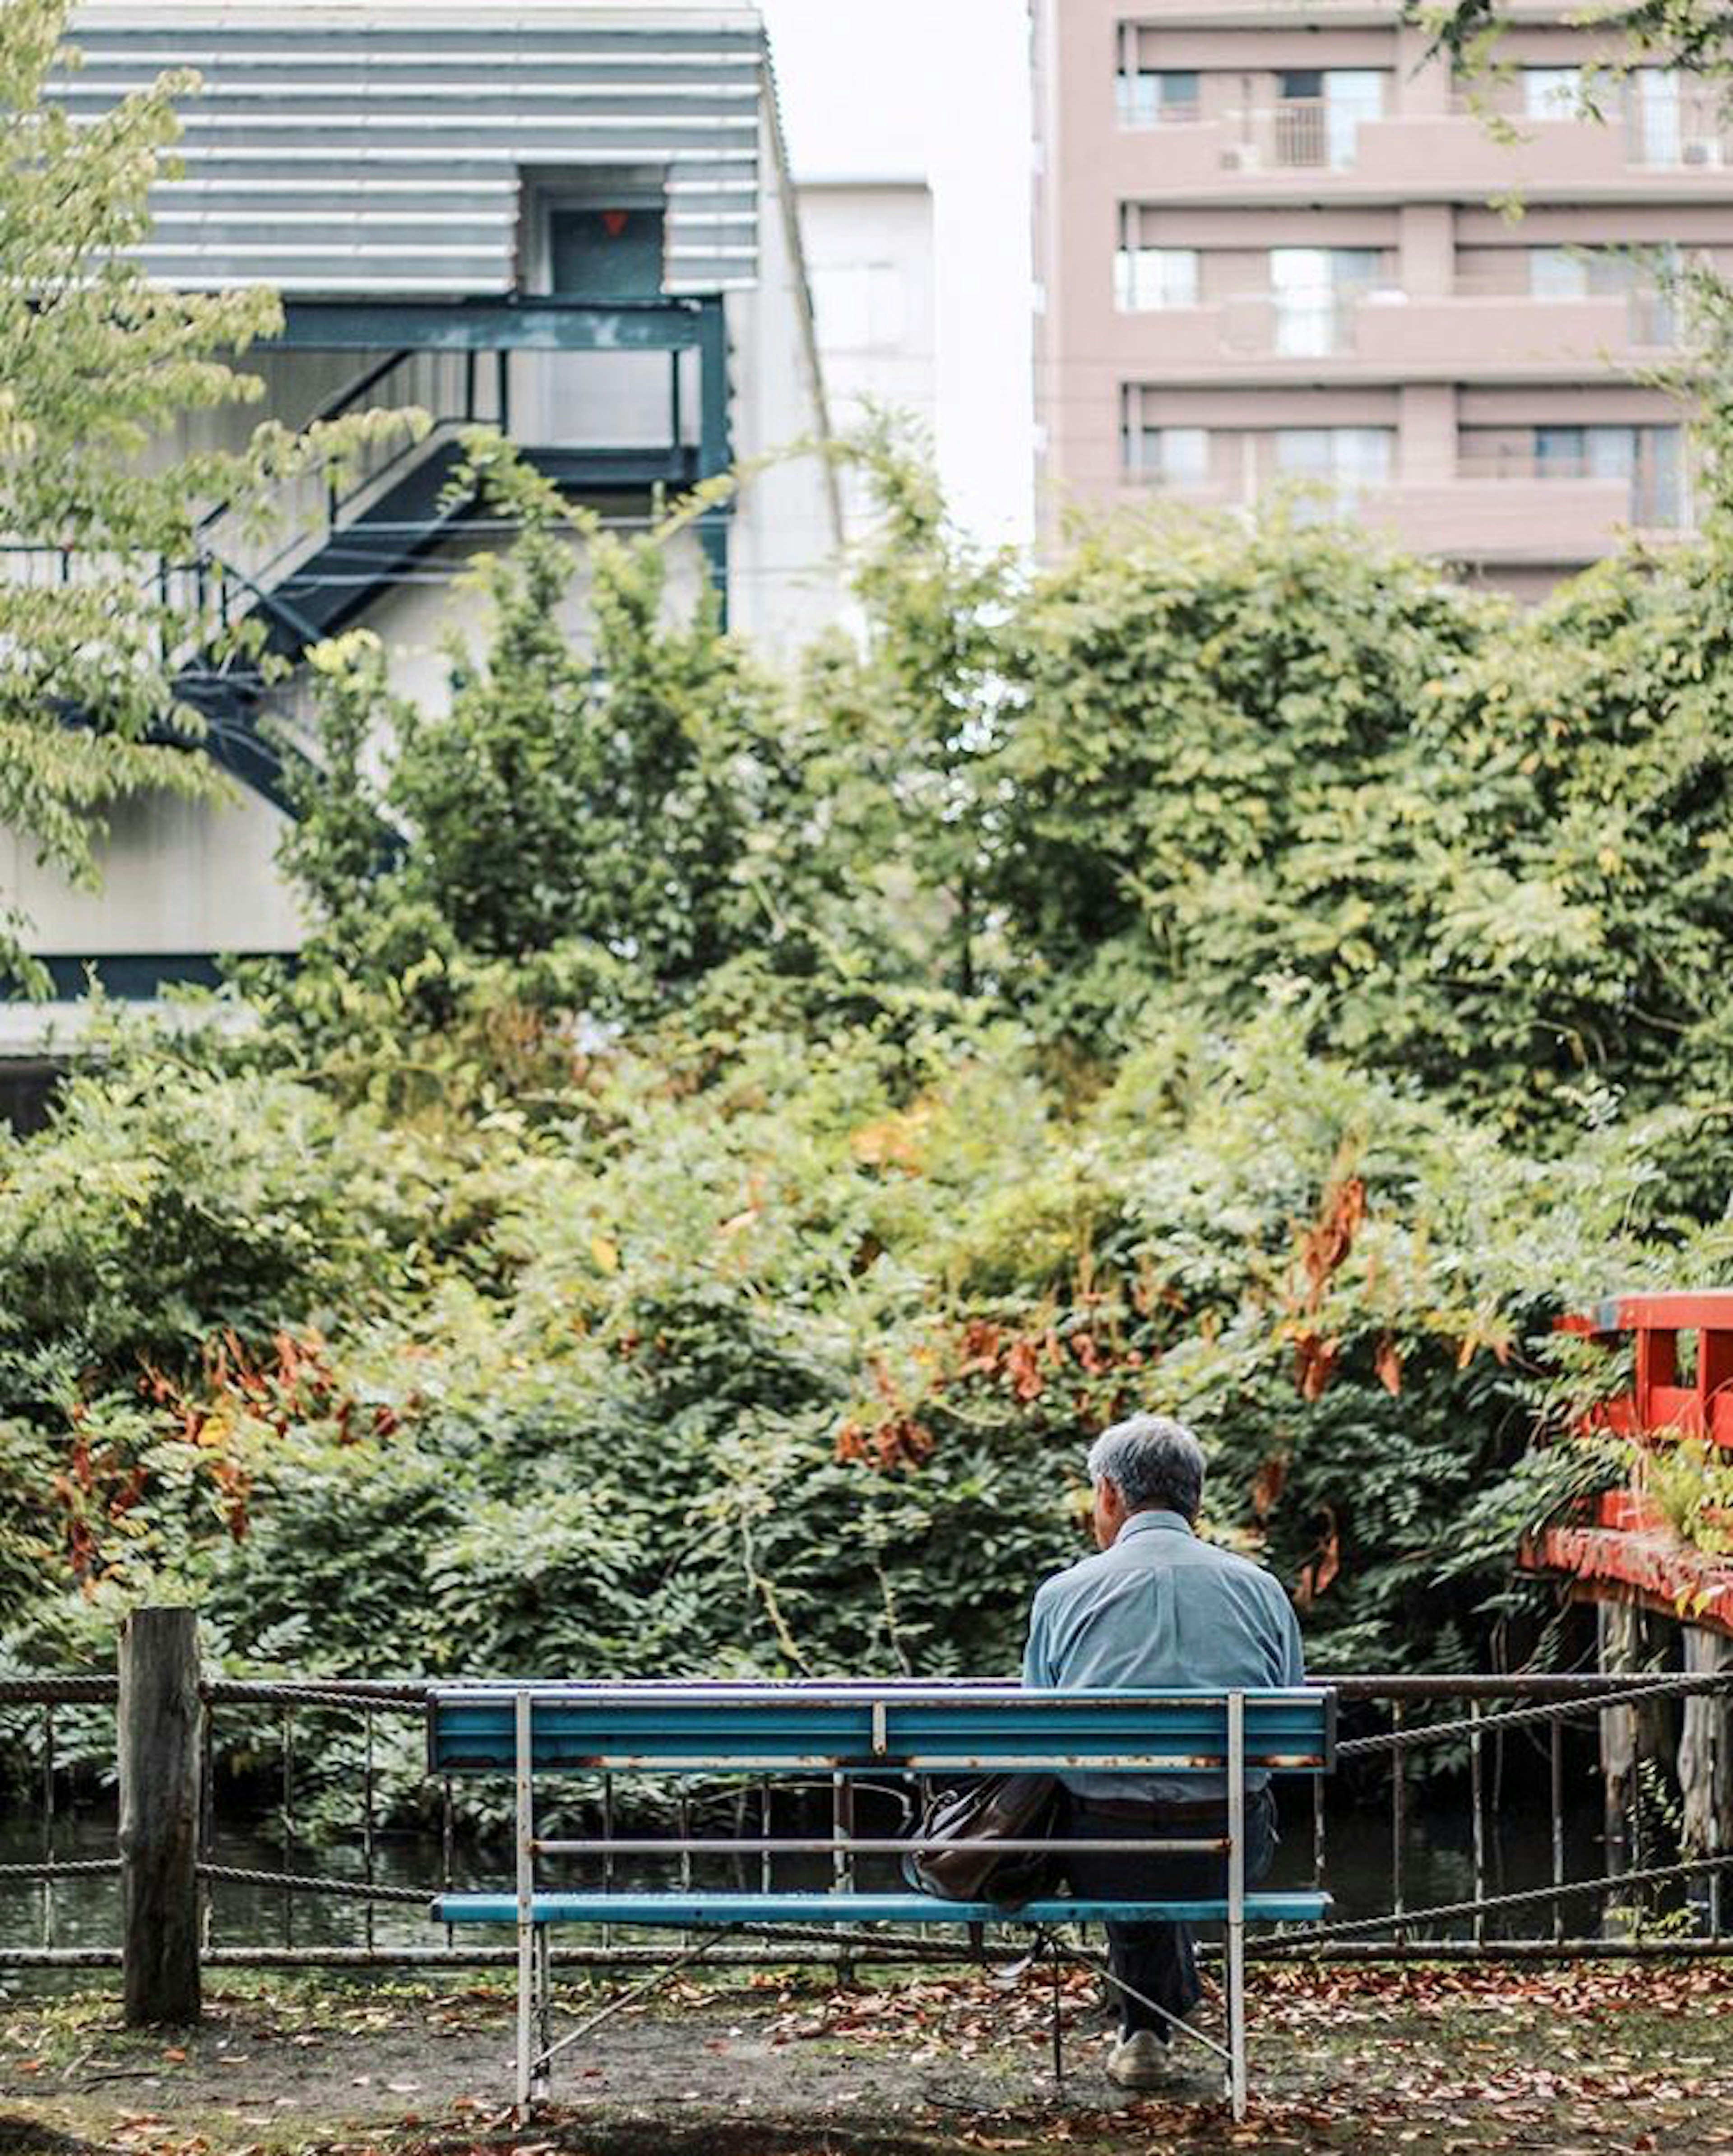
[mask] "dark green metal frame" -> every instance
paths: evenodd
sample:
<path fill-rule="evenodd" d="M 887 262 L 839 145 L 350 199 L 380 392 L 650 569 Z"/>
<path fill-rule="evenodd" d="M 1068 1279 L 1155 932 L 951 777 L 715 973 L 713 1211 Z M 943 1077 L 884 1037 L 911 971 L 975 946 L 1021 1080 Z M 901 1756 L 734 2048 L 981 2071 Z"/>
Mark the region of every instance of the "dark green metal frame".
<path fill-rule="evenodd" d="M 681 439 L 684 431 L 675 373 L 667 449 L 541 444 L 513 434 L 508 412 L 503 427 L 536 465 L 575 499 L 598 499 L 682 490 L 726 472 L 731 463 L 726 321 L 720 295 L 604 304 L 566 298 L 476 299 L 451 302 L 297 300 L 286 305 L 285 327 L 270 348 L 394 355 L 431 350 L 496 355 L 501 364 L 510 352 L 699 353 L 700 424 L 695 447 Z M 353 572 L 361 528 L 349 526 L 344 578 L 323 579 L 317 554 L 279 581 L 253 588 L 270 650 L 294 663 L 312 643 L 355 619 L 410 562 L 464 522 L 472 506 L 445 500 L 440 470 L 413 516 L 371 547 L 377 583 L 358 585 Z M 295 806 L 283 783 L 281 754 L 257 725 L 257 684 L 218 668 L 187 679 L 182 692 L 208 719 L 207 752 L 244 784 L 290 815 Z M 704 511 L 696 531 L 726 625 L 728 613 L 730 508 L 722 503 Z M 331 408 L 363 408 L 367 387 L 383 370 L 374 365 Z"/>

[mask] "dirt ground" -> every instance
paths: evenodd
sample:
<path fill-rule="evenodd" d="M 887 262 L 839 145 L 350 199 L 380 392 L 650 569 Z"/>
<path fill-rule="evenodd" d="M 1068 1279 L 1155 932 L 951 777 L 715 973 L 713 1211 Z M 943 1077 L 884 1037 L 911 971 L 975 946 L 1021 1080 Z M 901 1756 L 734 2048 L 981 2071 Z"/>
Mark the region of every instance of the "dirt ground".
<path fill-rule="evenodd" d="M 198 2030 L 136 2033 L 121 2026 L 113 1985 L 0 1997 L 0 2156 L 468 2156 L 483 2151 L 542 2156 L 939 2156 L 944 2152 L 1074 2148 L 1101 2156 L 1243 2149 L 1428 2155 L 1507 2148 L 1572 2156 L 1733 2149 L 1733 1965 L 1622 1963 L 1566 1969 L 1266 1969 L 1255 1974 L 1252 2118 L 1236 2128 L 1206 2058 L 1172 2091 L 1132 2102 L 1103 2072 L 1108 2030 L 1092 1979 L 1079 1971 L 1064 1991 L 1068 2075 L 1056 2088 L 1050 2069 L 1049 1977 L 863 1972 L 857 1984 L 760 1970 L 679 1979 L 617 2015 L 556 2062 L 552 2104 L 526 2127 L 510 2119 L 510 1999 L 504 1984 L 238 1979 L 216 1989 Z M 567 1986 L 561 2004 L 567 2016 L 595 2013 L 627 1980 Z"/>

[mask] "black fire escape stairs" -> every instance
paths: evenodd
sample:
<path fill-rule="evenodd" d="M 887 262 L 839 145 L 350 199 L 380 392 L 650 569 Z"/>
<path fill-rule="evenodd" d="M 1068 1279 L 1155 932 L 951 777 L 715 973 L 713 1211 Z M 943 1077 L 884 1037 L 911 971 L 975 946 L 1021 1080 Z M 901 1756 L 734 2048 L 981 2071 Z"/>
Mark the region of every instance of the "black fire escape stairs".
<path fill-rule="evenodd" d="M 244 572 L 221 547 L 221 509 L 207 519 L 197 572 L 225 625 L 248 620 L 258 624 L 252 653 L 219 647 L 192 655 L 177 677 L 178 695 L 206 721 L 205 747 L 226 769 L 285 813 L 294 813 L 284 766 L 300 752 L 264 721 L 269 687 L 261 655 L 294 667 L 315 644 L 346 629 L 478 512 L 478 501 L 456 480 L 463 454 L 459 435 L 474 413 L 438 415 L 422 440 L 402 443 L 384 462 L 341 489 L 328 489 L 317 527 L 294 534 L 261 566 Z M 675 492 L 695 484 L 700 474 L 696 446 L 678 442 L 660 449 L 517 446 L 526 460 L 573 497 L 642 496 L 663 485 Z M 415 354 L 399 352 L 369 367 L 315 415 L 323 419 L 390 400 L 379 393 Z M 396 851 L 397 834 L 385 834 L 382 842 Z"/>

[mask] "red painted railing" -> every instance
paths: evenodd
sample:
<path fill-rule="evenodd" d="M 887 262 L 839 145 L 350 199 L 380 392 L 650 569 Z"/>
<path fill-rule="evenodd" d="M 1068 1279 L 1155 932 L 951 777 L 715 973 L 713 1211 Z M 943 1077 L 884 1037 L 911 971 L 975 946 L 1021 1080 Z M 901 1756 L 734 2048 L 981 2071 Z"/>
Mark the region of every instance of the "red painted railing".
<path fill-rule="evenodd" d="M 1586 1419 L 1586 1430 L 1610 1431 L 1654 1446 L 1684 1440 L 1707 1441 L 1733 1453 L 1733 1289 L 1640 1293 L 1613 1297 L 1559 1321 L 1559 1329 L 1608 1341 L 1620 1335 L 1633 1335 L 1635 1369 L 1631 1389 L 1600 1404 Z M 1733 1561 L 1705 1554 L 1679 1537 L 1640 1487 L 1606 1491 L 1589 1515 L 1549 1527 L 1521 1550 L 1525 1568 L 1565 1574 L 1587 1599 L 1633 1600 L 1720 1631 L 1733 1633 Z"/>

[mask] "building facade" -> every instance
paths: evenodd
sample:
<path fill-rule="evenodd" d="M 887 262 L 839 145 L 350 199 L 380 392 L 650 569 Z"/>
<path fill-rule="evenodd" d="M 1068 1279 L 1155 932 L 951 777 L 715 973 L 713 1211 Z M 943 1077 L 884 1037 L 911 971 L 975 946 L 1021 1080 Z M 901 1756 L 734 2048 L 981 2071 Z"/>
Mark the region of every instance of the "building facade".
<path fill-rule="evenodd" d="M 1038 454 L 1044 509 L 1162 497 L 1213 505 L 1243 503 L 1284 480 L 1503 585 L 1532 594 L 1608 550 L 1622 530 L 1671 535 L 1691 524 L 1691 479 L 1675 403 L 1648 380 L 1675 355 L 1679 330 L 1669 280 L 1692 259 L 1733 268 L 1733 140 L 1710 90 L 1660 68 L 1613 71 L 1609 50 L 1554 7 L 1519 7 L 1489 78 L 1461 82 L 1392 0 L 1035 0 Z"/>
<path fill-rule="evenodd" d="M 902 177 L 801 180 L 797 191 L 823 371 L 832 422 L 840 435 L 859 424 L 871 408 L 896 413 L 931 444 L 937 433 L 933 201 L 925 180 Z M 871 503 L 858 476 L 844 469 L 840 476 L 846 528 L 851 539 L 861 536 L 871 516 Z"/>
<path fill-rule="evenodd" d="M 119 993 L 147 997 L 166 981 L 211 977 L 218 954 L 292 952 L 303 928 L 273 860 L 287 805 L 268 718 L 295 720 L 306 691 L 303 656 L 322 636 L 365 625 L 384 640 L 395 688 L 432 706 L 448 694 L 442 634 L 480 625 L 457 578 L 476 548 L 500 543 L 474 501 L 451 498 L 463 429 L 498 425 L 572 500 L 628 527 L 693 483 L 826 430 L 827 418 L 797 216 L 761 18 L 738 0 L 519 0 L 496 13 L 391 0 L 227 0 L 222 5 L 109 0 L 79 10 L 72 37 L 84 59 L 56 92 L 74 114 L 96 111 L 168 69 L 196 69 L 202 87 L 184 105 L 180 175 L 160 182 L 141 259 L 153 280 L 182 290 L 264 283 L 284 295 L 285 330 L 243 362 L 265 386 L 262 402 L 189 421 L 177 448 L 237 444 L 263 418 L 296 426 L 354 410 L 416 407 L 432 426 L 362 455 L 332 492 L 320 479 L 285 485 L 266 533 L 213 504 L 197 562 L 169 567 L 259 620 L 289 678 L 267 688 L 253 671 L 190 660 L 182 688 L 208 715 L 211 749 L 236 781 L 227 805 L 140 797 L 115 814 L 100 893 L 74 891 L 0 833 L 0 889 L 34 921 L 33 946 L 70 996 L 90 968 Z M 835 612 L 841 511 L 833 474 L 813 456 L 775 462 L 673 544 L 675 598 L 712 578 L 736 624 L 773 643 L 804 637 Z"/>

